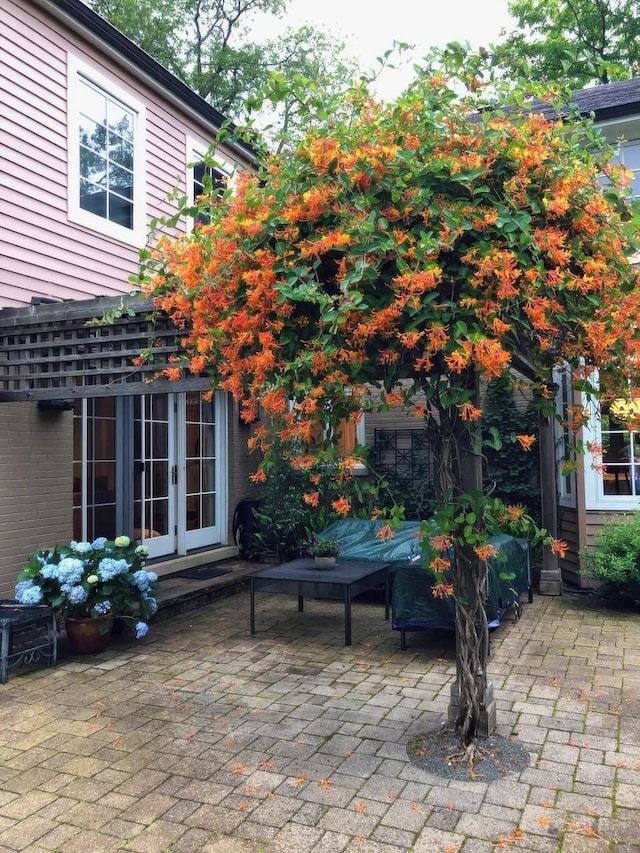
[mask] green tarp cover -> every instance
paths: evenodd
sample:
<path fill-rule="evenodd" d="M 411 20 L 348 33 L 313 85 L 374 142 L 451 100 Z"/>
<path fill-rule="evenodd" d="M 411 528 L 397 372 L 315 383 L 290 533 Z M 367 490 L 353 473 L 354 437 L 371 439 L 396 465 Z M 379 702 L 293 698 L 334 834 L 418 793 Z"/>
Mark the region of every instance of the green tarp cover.
<path fill-rule="evenodd" d="M 417 630 L 430 627 L 454 627 L 455 609 L 453 600 L 437 598 L 432 595 L 434 576 L 427 566 L 432 557 L 428 547 L 425 554 L 421 554 L 420 537 L 421 522 L 415 521 L 401 522 L 392 539 L 380 540 L 376 535 L 386 522 L 363 519 L 343 519 L 331 525 L 320 534 L 318 538 L 332 538 L 340 541 L 340 560 L 378 561 L 391 563 L 393 572 L 392 603 L 392 626 L 398 630 Z M 503 612 L 518 599 L 520 594 L 530 590 L 529 550 L 527 541 L 506 535 L 498 535 L 489 539 L 499 554 L 488 561 L 488 585 L 486 603 L 487 615 L 490 627 L 498 627 Z"/>

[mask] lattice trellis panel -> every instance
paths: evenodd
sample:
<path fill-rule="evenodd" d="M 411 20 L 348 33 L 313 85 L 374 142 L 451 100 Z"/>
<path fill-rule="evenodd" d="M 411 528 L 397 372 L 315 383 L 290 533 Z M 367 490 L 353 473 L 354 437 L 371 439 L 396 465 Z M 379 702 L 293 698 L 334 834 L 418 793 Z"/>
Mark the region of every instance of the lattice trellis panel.
<path fill-rule="evenodd" d="M 168 390 L 203 389 L 208 387 L 208 378 L 192 377 L 176 382 L 154 378 L 154 374 L 168 364 L 169 357 L 180 352 L 180 333 L 167 318 L 150 319 L 151 304 L 141 300 L 131 299 L 132 316 L 125 316 L 108 325 L 91 326 L 86 323 L 120 304 L 120 299 L 99 298 L 90 300 L 48 304 L 0 311 L 0 401 L 90 397 L 97 396 L 151 393 Z M 141 366 L 135 366 L 132 360 L 148 347 L 153 351 L 154 362 Z"/>

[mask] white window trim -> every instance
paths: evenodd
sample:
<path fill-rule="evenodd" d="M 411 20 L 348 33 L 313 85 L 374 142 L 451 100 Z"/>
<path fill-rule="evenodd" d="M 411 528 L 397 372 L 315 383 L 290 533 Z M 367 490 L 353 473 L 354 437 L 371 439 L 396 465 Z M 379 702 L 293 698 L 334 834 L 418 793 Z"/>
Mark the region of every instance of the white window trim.
<path fill-rule="evenodd" d="M 584 456 L 585 509 L 592 510 L 632 511 L 640 509 L 640 495 L 613 495 L 604 493 L 604 480 L 602 475 L 593 468 L 594 464 L 602 464 L 602 458 L 596 458 L 586 449 Z M 594 400 L 588 400 L 584 394 L 582 400 L 583 406 L 588 409 L 590 415 L 588 425 L 584 428 L 589 432 L 585 437 L 585 442 L 590 440 L 602 444 L 601 424 L 598 401 Z M 594 376 L 594 382 L 597 382 L 597 372 Z"/>
<path fill-rule="evenodd" d="M 185 159 L 186 167 L 186 192 L 187 202 L 190 207 L 195 203 L 194 190 L 194 163 L 198 160 L 202 161 L 209 155 L 213 157 L 216 167 L 229 178 L 229 186 L 233 189 L 238 169 L 237 164 L 220 155 L 213 145 L 209 145 L 191 136 L 186 136 L 186 143 Z M 194 228 L 194 217 L 187 217 L 186 225 L 188 232 Z"/>
<path fill-rule="evenodd" d="M 141 249 L 146 244 L 147 236 L 146 183 L 146 109 L 143 103 L 91 66 L 87 65 L 74 55 L 69 54 L 67 65 L 67 155 L 68 168 L 67 179 L 68 219 L 91 230 Z M 80 171 L 79 144 L 79 109 L 81 98 L 80 79 L 89 81 L 133 112 L 135 120 L 134 135 L 134 182 L 133 205 L 134 227 L 129 229 L 81 208 L 79 201 Z"/>

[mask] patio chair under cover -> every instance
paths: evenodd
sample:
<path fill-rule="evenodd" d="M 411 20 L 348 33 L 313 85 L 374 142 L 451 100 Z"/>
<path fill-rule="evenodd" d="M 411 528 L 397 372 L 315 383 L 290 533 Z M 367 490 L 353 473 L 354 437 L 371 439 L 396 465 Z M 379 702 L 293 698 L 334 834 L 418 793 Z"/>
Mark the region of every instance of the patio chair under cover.
<path fill-rule="evenodd" d="M 405 632 L 437 628 L 455 628 L 455 606 L 452 598 L 442 599 L 433 596 L 432 589 L 435 579 L 427 564 L 432 558 L 430 549 L 421 552 L 420 535 L 421 522 L 415 521 L 401 522 L 392 539 L 379 539 L 376 535 L 385 522 L 362 519 L 343 519 L 327 527 L 318 537 L 340 540 L 340 560 L 379 561 L 391 563 L 392 578 L 392 628 L 401 632 L 401 644 L 405 648 Z M 507 609 L 516 603 L 519 616 L 519 596 L 526 592 L 532 601 L 530 555 L 529 542 L 502 534 L 490 538 L 489 542 L 497 549 L 498 555 L 489 559 L 486 610 L 490 629 L 498 627 L 502 616 Z"/>

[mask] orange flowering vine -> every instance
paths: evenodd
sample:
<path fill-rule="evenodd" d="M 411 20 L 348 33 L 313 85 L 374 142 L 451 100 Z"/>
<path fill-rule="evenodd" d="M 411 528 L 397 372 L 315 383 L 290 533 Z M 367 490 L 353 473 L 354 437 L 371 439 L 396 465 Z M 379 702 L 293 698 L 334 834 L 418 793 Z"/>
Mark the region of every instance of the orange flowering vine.
<path fill-rule="evenodd" d="M 405 407 L 424 420 L 435 477 L 430 487 L 435 527 L 424 524 L 422 535 L 440 555 L 451 549 L 451 562 L 439 555 L 430 564 L 438 576 L 435 595 L 452 595 L 441 574 L 449 568 L 456 586 L 471 572 L 471 601 L 456 602 L 456 618 L 478 645 L 466 658 L 472 675 L 459 681 L 459 727 L 468 743 L 479 703 L 472 686 L 486 683 L 481 637 L 484 602 L 480 593 L 487 568 L 486 524 L 493 498 L 481 491 L 483 449 L 499 439 L 484 428 L 480 384 L 525 370 L 536 405 L 548 416 L 552 407 L 551 372 L 566 362 L 581 390 L 598 397 L 595 372 L 606 367 L 614 397 L 633 397 L 640 389 L 640 278 L 628 259 L 635 246 L 634 218 L 617 169 L 608 169 L 611 183 L 604 192 L 599 179 L 613 155 L 591 122 L 570 117 L 561 90 L 548 95 L 544 113 L 521 109 L 532 102 L 530 90 L 501 91 L 505 108 L 486 103 L 482 80 L 493 78 L 480 53 L 461 57 L 447 50 L 435 54 L 413 83 L 395 102 L 378 102 L 360 82 L 310 116 L 306 134 L 286 150 L 239 174 L 233 191 L 205 210 L 207 221 L 189 233 L 177 234 L 171 221 L 146 254 L 137 283 L 174 325 L 182 353 L 165 358 L 157 373 L 178 380 L 186 369 L 211 376 L 211 393 L 228 392 L 249 424 L 260 414 L 270 433 L 251 438 L 251 447 L 264 455 L 252 481 L 260 485 L 283 457 L 303 479 L 328 471 L 334 492 L 326 498 L 318 479 L 303 487 L 304 504 L 312 510 L 325 498 L 338 517 L 382 503 L 376 495 L 365 508 L 350 500 L 353 471 L 353 447 L 342 448 L 359 413 Z M 503 523 L 523 525 L 526 520 L 510 509 L 499 511 Z M 570 431 L 576 431 L 586 416 L 575 408 L 567 414 Z M 536 436 L 514 436 L 524 450 L 532 449 Z M 560 555 L 565 545 L 555 542 L 550 546 Z"/>
<path fill-rule="evenodd" d="M 536 436 L 532 435 L 521 434 L 516 436 L 517 440 L 525 451 L 529 451 L 536 440 Z"/>
<path fill-rule="evenodd" d="M 438 583 L 433 585 L 432 589 L 432 593 L 433 597 L 446 599 L 453 596 L 454 588 L 452 584 L 442 583 Z"/>
<path fill-rule="evenodd" d="M 332 506 L 335 511 L 340 515 L 347 516 L 351 510 L 351 504 L 348 498 L 343 497 L 336 500 L 332 501 Z"/>

